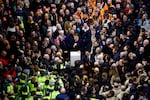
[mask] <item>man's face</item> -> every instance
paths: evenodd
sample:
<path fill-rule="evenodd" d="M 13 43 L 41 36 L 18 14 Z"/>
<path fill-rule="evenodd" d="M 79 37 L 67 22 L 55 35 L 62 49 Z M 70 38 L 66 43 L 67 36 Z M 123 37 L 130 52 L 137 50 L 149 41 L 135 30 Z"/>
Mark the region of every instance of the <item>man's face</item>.
<path fill-rule="evenodd" d="M 70 31 L 70 34 L 74 35 L 72 34 L 74 34 L 74 30 L 72 28 Z"/>
<path fill-rule="evenodd" d="M 90 13 L 94 12 L 93 11 L 92 8 L 89 8 L 88 11 Z"/>
<path fill-rule="evenodd" d="M 10 75 L 8 75 L 7 80 L 12 81 L 12 76 Z"/>
<path fill-rule="evenodd" d="M 79 13 L 81 13 L 81 8 L 78 8 L 77 11 Z"/>
<path fill-rule="evenodd" d="M 127 21 L 128 18 L 125 14 L 123 17 L 123 21 Z"/>
<path fill-rule="evenodd" d="M 88 26 L 87 23 L 84 23 L 84 27 L 85 29 L 89 27 Z"/>
<path fill-rule="evenodd" d="M 145 41 L 144 39 L 143 46 L 147 46 L 149 44 L 149 40 L 146 39 Z"/>
<path fill-rule="evenodd" d="M 69 15 L 70 13 L 71 12 L 67 9 L 65 12 L 66 15 Z"/>
<path fill-rule="evenodd" d="M 74 40 L 78 41 L 79 40 L 79 36 L 77 35 L 75 35 L 74 38 Z"/>
<path fill-rule="evenodd" d="M 144 53 L 144 47 L 140 47 L 139 51 L 140 53 Z"/>
<path fill-rule="evenodd" d="M 112 0 L 108 0 L 107 2 L 108 4 L 112 4 Z"/>
<path fill-rule="evenodd" d="M 52 11 L 52 13 L 56 13 L 56 8 L 53 8 Z"/>
<path fill-rule="evenodd" d="M 120 9 L 121 5 L 120 7 L 120 4 L 116 4 L 116 8 L 119 9 Z"/>

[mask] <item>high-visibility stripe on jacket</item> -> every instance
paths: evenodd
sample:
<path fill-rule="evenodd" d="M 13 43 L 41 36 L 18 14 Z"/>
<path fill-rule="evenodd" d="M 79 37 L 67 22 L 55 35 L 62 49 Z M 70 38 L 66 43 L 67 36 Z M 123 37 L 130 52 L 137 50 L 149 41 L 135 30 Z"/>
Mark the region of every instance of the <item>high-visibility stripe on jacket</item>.
<path fill-rule="evenodd" d="M 45 96 L 44 95 L 43 100 L 51 100 L 50 97 L 51 96 Z"/>

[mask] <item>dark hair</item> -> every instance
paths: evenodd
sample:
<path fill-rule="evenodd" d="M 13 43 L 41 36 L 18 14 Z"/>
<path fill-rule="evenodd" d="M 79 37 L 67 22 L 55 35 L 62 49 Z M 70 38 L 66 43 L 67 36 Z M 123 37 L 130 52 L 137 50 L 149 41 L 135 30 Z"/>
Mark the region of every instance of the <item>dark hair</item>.
<path fill-rule="evenodd" d="M 122 99 L 123 100 L 128 100 L 129 98 L 129 94 L 128 93 L 124 93 Z"/>
<path fill-rule="evenodd" d="M 49 80 L 46 80 L 45 83 L 45 85 L 48 85 L 49 84 Z"/>
<path fill-rule="evenodd" d="M 61 87 L 58 81 L 56 81 L 54 86 L 54 90 L 57 91 L 61 89 Z"/>

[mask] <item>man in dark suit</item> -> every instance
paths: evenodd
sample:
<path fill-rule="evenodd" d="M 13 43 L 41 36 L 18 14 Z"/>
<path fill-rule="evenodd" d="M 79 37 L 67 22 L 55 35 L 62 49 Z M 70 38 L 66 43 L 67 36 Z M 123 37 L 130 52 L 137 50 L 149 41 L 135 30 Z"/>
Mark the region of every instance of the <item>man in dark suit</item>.
<path fill-rule="evenodd" d="M 85 55 L 82 56 L 82 63 L 85 64 L 90 64 L 94 63 L 94 56 L 89 52 L 91 51 L 87 50 L 85 51 Z"/>

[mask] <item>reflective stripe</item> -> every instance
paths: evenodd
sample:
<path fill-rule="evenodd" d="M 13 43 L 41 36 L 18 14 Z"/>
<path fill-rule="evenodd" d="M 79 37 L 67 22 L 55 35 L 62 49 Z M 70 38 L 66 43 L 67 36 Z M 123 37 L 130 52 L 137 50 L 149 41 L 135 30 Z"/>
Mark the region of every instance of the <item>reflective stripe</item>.
<path fill-rule="evenodd" d="M 43 96 L 43 95 L 42 91 L 36 91 L 36 95 L 39 96 Z"/>
<path fill-rule="evenodd" d="M 22 92 L 22 95 L 28 95 L 28 92 Z"/>
<path fill-rule="evenodd" d="M 50 96 L 45 96 L 44 95 L 43 100 L 50 100 Z"/>
<path fill-rule="evenodd" d="M 64 65 L 62 64 L 60 64 L 60 69 L 64 69 Z"/>
<path fill-rule="evenodd" d="M 24 84 L 25 82 L 26 84 L 26 81 L 21 79 L 20 78 L 20 83 Z"/>
<path fill-rule="evenodd" d="M 20 75 L 27 77 L 27 74 L 23 73 Z"/>
<path fill-rule="evenodd" d="M 46 90 L 44 89 L 49 89 L 53 90 L 54 88 L 54 86 L 45 85 L 43 86 L 44 88 L 42 89 Z"/>
<path fill-rule="evenodd" d="M 97 100 L 94 98 L 90 98 L 90 100 Z"/>
<path fill-rule="evenodd" d="M 15 95 L 11 95 L 11 96 L 8 97 L 11 98 L 15 99 Z"/>

